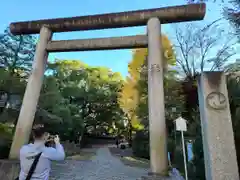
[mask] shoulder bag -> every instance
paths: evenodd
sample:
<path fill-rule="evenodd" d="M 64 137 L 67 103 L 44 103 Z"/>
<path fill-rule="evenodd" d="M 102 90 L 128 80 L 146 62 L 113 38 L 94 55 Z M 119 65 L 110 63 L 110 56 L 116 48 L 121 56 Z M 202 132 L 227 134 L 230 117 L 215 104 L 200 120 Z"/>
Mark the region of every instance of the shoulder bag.
<path fill-rule="evenodd" d="M 31 166 L 27 176 L 26 179 L 27 180 L 31 180 L 31 178 L 36 168 L 38 162 L 42 153 L 42 152 L 38 154 L 35 158 Z M 14 180 L 19 180 L 19 177 L 18 177 Z"/>

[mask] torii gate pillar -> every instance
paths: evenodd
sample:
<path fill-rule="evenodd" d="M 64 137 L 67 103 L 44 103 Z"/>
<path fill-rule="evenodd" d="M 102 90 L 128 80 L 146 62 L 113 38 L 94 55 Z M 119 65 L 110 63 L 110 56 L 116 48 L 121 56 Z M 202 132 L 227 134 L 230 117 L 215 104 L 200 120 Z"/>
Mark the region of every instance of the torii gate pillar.
<path fill-rule="evenodd" d="M 147 22 L 148 44 L 148 93 L 149 115 L 149 120 L 150 148 L 151 173 L 158 175 L 162 175 L 164 176 L 168 174 L 168 169 L 167 148 L 167 139 L 165 117 L 164 95 L 163 78 L 164 80 L 163 70 L 163 52 L 162 44 L 160 36 L 161 36 L 161 26 L 160 22 L 158 18 L 152 18 Z"/>
<path fill-rule="evenodd" d="M 51 40 L 52 36 L 52 32 L 46 27 L 44 26 L 41 28 L 39 40 L 37 44 L 36 50 L 34 58 L 34 62 L 33 62 L 31 74 L 28 81 L 24 96 L 23 101 L 18 120 L 13 140 L 10 151 L 9 158 L 10 159 L 17 159 L 19 156 L 19 150 L 23 144 L 29 143 L 28 142 L 31 131 L 38 102 L 43 81 L 46 64 L 47 63 L 48 53 L 46 50 L 47 45 L 50 40 Z"/>

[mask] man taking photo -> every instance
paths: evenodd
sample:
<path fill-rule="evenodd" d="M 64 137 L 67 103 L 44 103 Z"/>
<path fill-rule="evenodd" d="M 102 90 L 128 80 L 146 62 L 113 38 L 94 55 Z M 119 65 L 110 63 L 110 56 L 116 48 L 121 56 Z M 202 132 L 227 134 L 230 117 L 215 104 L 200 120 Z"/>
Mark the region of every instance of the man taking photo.
<path fill-rule="evenodd" d="M 58 136 L 54 136 L 50 139 L 49 133 L 46 132 L 43 126 L 39 126 L 34 128 L 32 133 L 33 135 L 34 142 L 23 146 L 20 150 L 20 165 L 21 169 L 20 174 L 18 179 L 21 180 L 48 180 L 51 168 L 51 161 L 59 161 L 64 160 L 65 156 L 65 153 L 63 147 L 60 143 L 60 140 Z M 46 146 L 47 144 L 51 144 L 51 146 Z M 48 142 L 51 141 L 51 143 Z"/>

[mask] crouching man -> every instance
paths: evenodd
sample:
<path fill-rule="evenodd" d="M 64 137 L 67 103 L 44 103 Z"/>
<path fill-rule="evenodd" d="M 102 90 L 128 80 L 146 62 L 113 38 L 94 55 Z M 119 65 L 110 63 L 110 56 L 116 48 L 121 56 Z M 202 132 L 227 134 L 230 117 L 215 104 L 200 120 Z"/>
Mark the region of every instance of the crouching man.
<path fill-rule="evenodd" d="M 63 147 L 60 143 L 60 139 L 57 135 L 50 138 L 49 134 L 46 132 L 43 126 L 40 126 L 33 129 L 33 133 L 34 142 L 23 146 L 20 150 L 20 165 L 21 169 L 20 174 L 18 179 L 21 180 L 48 180 L 51 168 L 51 161 L 59 161 L 64 160 L 65 156 L 65 153 Z M 51 146 L 50 146 L 46 144 L 51 144 Z M 50 143 L 48 142 L 51 141 Z"/>

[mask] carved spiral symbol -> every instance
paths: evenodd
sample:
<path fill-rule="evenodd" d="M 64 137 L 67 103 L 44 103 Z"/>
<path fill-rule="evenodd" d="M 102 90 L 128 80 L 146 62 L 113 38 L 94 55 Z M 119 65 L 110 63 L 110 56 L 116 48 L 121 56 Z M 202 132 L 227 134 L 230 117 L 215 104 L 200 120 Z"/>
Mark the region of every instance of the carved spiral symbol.
<path fill-rule="evenodd" d="M 213 92 L 209 94 L 208 95 L 206 99 L 206 103 L 207 101 L 208 106 L 216 110 L 221 110 L 226 108 L 227 106 L 227 102 L 226 98 L 224 94 L 220 92 Z"/>

